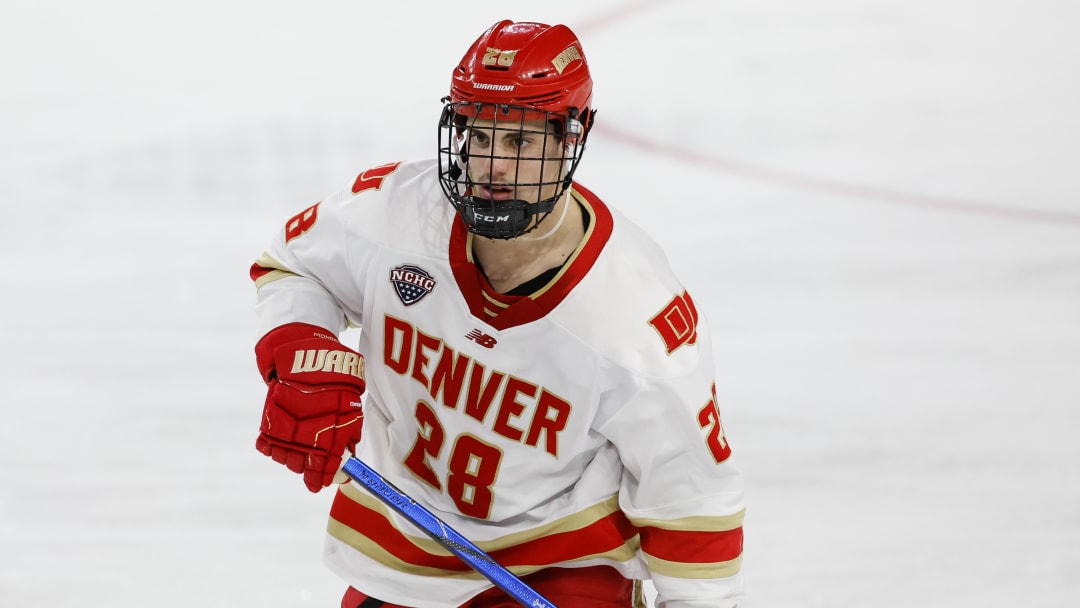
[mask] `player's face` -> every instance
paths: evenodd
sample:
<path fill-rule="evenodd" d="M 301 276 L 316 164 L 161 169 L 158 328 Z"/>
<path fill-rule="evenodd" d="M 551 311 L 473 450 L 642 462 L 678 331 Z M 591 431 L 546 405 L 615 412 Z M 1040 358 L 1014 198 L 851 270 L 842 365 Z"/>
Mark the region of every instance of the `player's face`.
<path fill-rule="evenodd" d="M 509 120 L 497 121 L 478 119 L 468 129 L 468 160 L 469 172 L 475 196 L 493 201 L 514 199 L 535 202 L 554 196 L 564 170 L 562 141 L 556 135 L 554 126 L 543 120 L 531 121 Z"/>

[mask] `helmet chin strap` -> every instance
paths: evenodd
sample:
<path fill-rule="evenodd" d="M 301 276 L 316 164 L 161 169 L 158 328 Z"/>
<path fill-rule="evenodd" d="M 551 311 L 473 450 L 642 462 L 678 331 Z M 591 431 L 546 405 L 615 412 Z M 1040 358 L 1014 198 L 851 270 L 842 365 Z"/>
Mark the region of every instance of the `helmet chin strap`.
<path fill-rule="evenodd" d="M 564 222 L 570 203 L 566 198 L 569 196 L 571 190 L 567 189 L 563 194 L 564 202 L 563 209 L 556 223 L 547 231 L 541 235 L 533 236 L 530 232 L 516 238 L 522 241 L 540 241 L 549 238 L 557 232 Z"/>
<path fill-rule="evenodd" d="M 556 223 L 546 232 L 540 235 L 532 236 L 530 232 L 517 238 L 523 241 L 539 241 L 547 239 L 556 233 L 562 225 L 565 219 L 570 203 L 569 201 L 565 201 L 562 211 Z M 569 162 L 564 173 L 564 177 L 569 177 L 574 166 L 574 162 Z M 568 158 L 574 158 L 576 151 L 576 144 L 569 145 L 570 151 Z M 561 195 L 564 199 L 570 196 L 571 189 L 568 186 Z"/>

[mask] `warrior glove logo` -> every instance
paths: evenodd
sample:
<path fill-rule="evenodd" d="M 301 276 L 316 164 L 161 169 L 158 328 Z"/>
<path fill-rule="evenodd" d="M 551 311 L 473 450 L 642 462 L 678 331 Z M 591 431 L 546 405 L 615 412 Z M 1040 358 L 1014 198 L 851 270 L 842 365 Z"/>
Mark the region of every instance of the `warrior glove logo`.
<path fill-rule="evenodd" d="M 352 375 L 363 380 L 365 376 L 365 367 L 364 360 L 359 354 L 351 352 L 325 349 L 296 350 L 291 373 L 296 374 L 310 372 L 327 372 Z"/>
<path fill-rule="evenodd" d="M 417 266 L 411 265 L 401 265 L 390 270 L 389 279 L 401 301 L 407 306 L 414 304 L 430 293 L 436 287 L 436 282 L 429 272 Z"/>

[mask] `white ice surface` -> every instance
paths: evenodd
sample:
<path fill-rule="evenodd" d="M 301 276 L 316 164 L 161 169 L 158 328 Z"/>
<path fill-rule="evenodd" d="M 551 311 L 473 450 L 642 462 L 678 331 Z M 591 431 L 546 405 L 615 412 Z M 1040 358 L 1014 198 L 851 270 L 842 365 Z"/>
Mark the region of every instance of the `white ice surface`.
<path fill-rule="evenodd" d="M 1080 4 L 1070 0 L 783 0 L 535 3 L 435 2 L 282 1 L 96 2 L 7 0 L 0 4 L 0 261 L 0 605 L 4 608 L 337 607 L 342 586 L 319 562 L 329 494 L 310 495 L 295 476 L 253 450 L 263 391 L 253 362 L 254 320 L 247 268 L 282 221 L 373 165 L 434 154 L 436 118 L 451 68 L 475 35 L 499 18 L 567 23 L 577 28 L 593 67 L 599 120 L 578 178 L 655 233 L 716 331 L 718 388 L 725 427 L 747 479 L 745 571 L 752 608 L 1054 608 L 1080 605 L 1080 44 Z"/>

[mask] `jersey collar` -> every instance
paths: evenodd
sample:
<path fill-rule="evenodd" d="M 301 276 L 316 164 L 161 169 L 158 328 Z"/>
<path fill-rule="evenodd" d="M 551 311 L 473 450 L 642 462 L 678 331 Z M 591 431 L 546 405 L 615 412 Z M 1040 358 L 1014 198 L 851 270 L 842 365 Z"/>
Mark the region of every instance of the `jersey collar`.
<path fill-rule="evenodd" d="M 449 258 L 454 276 L 460 290 L 467 302 L 472 315 L 499 330 L 529 323 L 543 317 L 561 303 L 592 267 L 611 235 L 613 220 L 609 209 L 591 192 L 575 182 L 571 194 L 591 217 L 584 239 L 559 272 L 549 283 L 529 296 L 509 296 L 495 292 L 474 262 L 471 247 L 473 235 L 469 233 L 463 221 L 455 214 L 449 246 Z"/>

